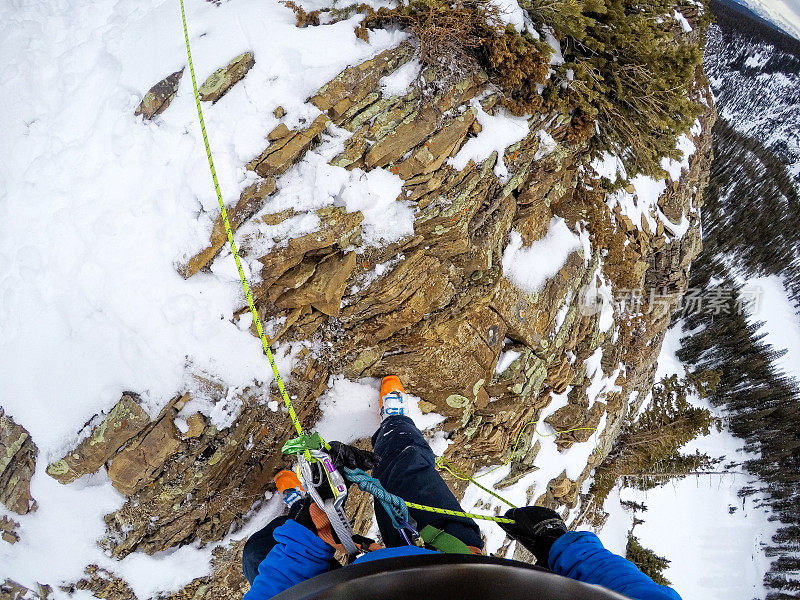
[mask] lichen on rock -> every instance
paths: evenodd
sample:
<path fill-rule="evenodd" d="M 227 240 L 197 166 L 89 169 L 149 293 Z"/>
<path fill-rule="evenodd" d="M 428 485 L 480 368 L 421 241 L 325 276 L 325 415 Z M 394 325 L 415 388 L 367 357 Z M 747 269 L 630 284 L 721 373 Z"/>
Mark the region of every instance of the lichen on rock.
<path fill-rule="evenodd" d="M 0 502 L 13 512 L 23 516 L 36 508 L 36 503 L 30 493 L 30 482 L 34 472 L 38 450 L 25 429 L 14 422 L 12 418 L 4 413 L 0 406 Z M 11 535 L 11 530 L 4 530 Z"/>
<path fill-rule="evenodd" d="M 183 68 L 173 73 L 154 85 L 145 95 L 134 113 L 136 116 L 142 115 L 145 120 L 149 120 L 165 111 L 170 104 L 176 93 L 185 69 Z"/>
<path fill-rule="evenodd" d="M 246 52 L 231 60 L 228 65 L 217 70 L 208 77 L 198 90 L 201 101 L 217 102 L 223 96 L 239 81 L 244 78 L 247 73 L 255 64 L 255 60 L 251 52 Z"/>
<path fill-rule="evenodd" d="M 95 472 L 117 453 L 124 445 L 148 425 L 150 417 L 131 394 L 125 394 L 106 416 L 77 447 L 62 458 L 47 467 L 47 473 L 64 485 L 86 474 Z"/>

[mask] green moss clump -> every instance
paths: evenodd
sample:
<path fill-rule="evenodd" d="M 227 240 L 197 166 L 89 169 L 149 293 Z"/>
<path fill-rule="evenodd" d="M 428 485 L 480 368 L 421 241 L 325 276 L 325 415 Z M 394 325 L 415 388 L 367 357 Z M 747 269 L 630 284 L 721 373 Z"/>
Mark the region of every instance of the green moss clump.
<path fill-rule="evenodd" d="M 376 11 L 364 5 L 357 8 L 367 14 L 357 34 L 366 38 L 368 28 L 399 26 L 409 31 L 419 40 L 421 63 L 433 73 L 432 82 L 443 88 L 471 73 L 483 69 L 503 93 L 503 104 L 517 114 L 534 112 L 542 107 L 542 99 L 537 88 L 545 83 L 549 69 L 549 59 L 553 49 L 526 31 L 518 32 L 512 27 L 504 24 L 497 6 L 481 0 L 449 2 L 445 0 L 411 0 L 390 8 L 382 8 Z"/>
<path fill-rule="evenodd" d="M 660 165 L 661 157 L 681 159 L 675 140 L 688 130 L 704 108 L 698 100 L 696 85 L 701 67 L 704 30 L 707 21 L 693 13 L 695 32 L 684 33 L 673 16 L 677 4 L 671 0 L 530 0 L 526 9 L 535 22 L 550 28 L 560 40 L 564 59 L 552 77 L 554 83 L 544 91 L 548 101 L 570 111 L 584 127 L 594 126 L 596 133 L 591 139 L 594 152 L 608 151 L 620 157 L 629 178 L 640 173 L 660 177 L 665 174 Z"/>

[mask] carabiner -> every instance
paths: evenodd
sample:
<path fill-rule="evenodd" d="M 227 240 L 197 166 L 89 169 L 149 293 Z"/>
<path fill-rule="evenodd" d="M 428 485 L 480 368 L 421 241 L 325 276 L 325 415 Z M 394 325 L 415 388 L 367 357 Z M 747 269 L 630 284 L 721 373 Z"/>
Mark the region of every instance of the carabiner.
<path fill-rule="evenodd" d="M 408 545 L 415 545 L 419 546 L 420 535 L 415 527 L 416 523 L 413 524 L 403 520 L 399 522 L 401 526 L 397 528 L 399 533 L 406 543 Z"/>

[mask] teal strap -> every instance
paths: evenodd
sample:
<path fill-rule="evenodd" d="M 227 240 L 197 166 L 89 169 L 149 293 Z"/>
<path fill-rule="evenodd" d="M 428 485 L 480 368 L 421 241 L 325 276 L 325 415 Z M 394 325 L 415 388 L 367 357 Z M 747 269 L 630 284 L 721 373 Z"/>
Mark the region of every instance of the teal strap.
<path fill-rule="evenodd" d="M 393 524 L 397 529 L 401 529 L 408 524 L 409 518 L 408 509 L 405 502 L 397 496 L 386 491 L 378 480 L 360 469 L 355 469 L 343 468 L 344 472 L 347 479 L 351 482 L 356 484 L 361 490 L 374 496 L 381 504 L 390 518 Z"/>

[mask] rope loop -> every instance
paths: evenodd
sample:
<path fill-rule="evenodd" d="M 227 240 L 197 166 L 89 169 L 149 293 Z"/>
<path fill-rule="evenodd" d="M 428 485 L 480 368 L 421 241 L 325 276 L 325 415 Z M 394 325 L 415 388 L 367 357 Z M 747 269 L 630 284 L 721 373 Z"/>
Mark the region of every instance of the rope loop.
<path fill-rule="evenodd" d="M 408 507 L 403 499 L 386 491 L 378 479 L 370 476 L 364 471 L 360 469 L 356 469 L 344 468 L 345 475 L 348 480 L 356 485 L 363 491 L 373 496 L 380 502 L 392 521 L 393 526 L 398 529 L 402 530 L 408 525 L 409 519 Z"/>

